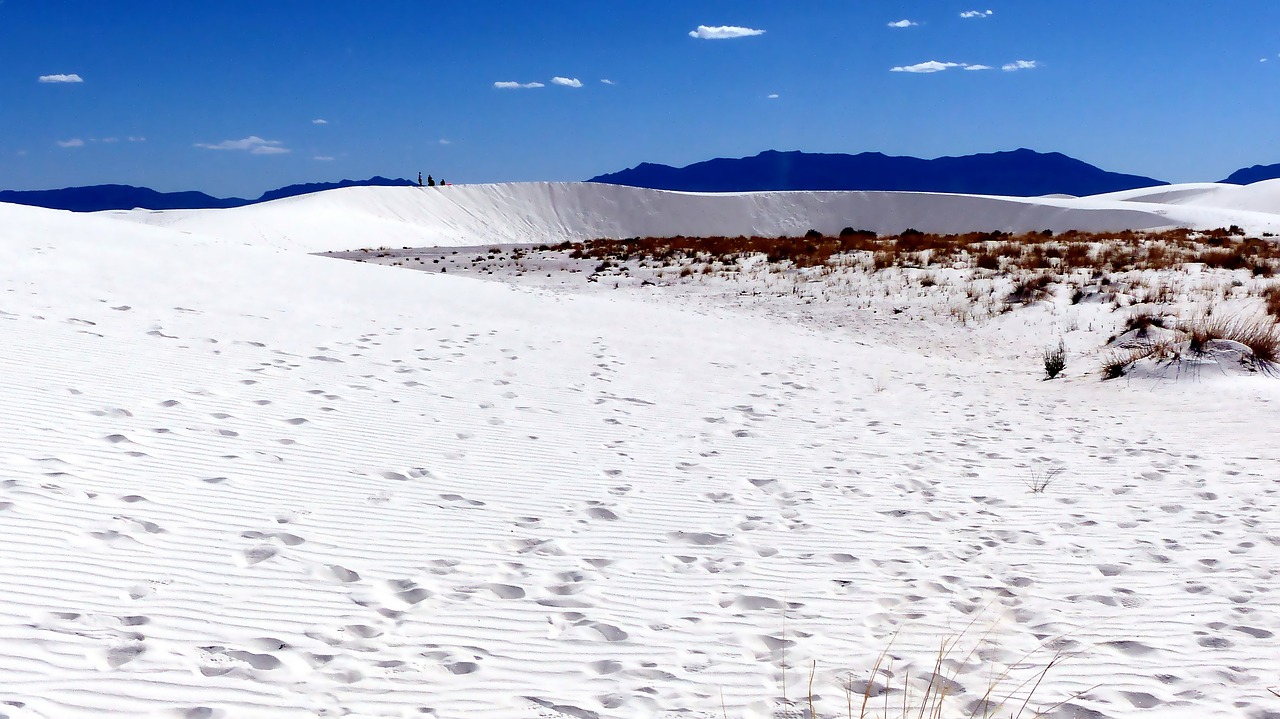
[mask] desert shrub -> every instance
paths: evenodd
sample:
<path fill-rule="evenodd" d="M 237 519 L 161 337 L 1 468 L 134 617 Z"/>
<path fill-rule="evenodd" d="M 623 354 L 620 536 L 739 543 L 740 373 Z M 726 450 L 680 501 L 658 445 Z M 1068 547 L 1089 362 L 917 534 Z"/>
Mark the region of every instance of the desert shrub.
<path fill-rule="evenodd" d="M 1129 367 L 1135 359 L 1132 353 L 1124 352 L 1113 352 L 1104 359 L 1102 367 L 1103 381 L 1116 379 L 1125 376 Z"/>
<path fill-rule="evenodd" d="M 1046 379 L 1051 380 L 1057 377 L 1066 367 L 1066 352 L 1064 343 L 1061 339 L 1056 348 L 1052 348 L 1046 349 L 1043 355 L 1043 363 Z"/>
<path fill-rule="evenodd" d="M 1245 346 L 1252 352 L 1254 364 L 1260 368 L 1270 368 L 1280 361 L 1280 329 L 1272 318 L 1247 318 L 1215 317 L 1207 313 L 1200 317 L 1180 324 L 1178 329 L 1187 334 L 1190 352 L 1203 355 L 1209 342 L 1219 339 L 1233 341 Z"/>
<path fill-rule="evenodd" d="M 1264 291 L 1263 296 L 1266 312 L 1272 317 L 1280 321 L 1280 285 L 1273 285 Z"/>
<path fill-rule="evenodd" d="M 855 229 L 849 226 L 842 229 L 839 234 L 839 238 L 844 239 L 856 238 L 869 239 L 874 239 L 877 237 L 876 233 L 867 230 Z"/>
<path fill-rule="evenodd" d="M 1062 260 L 1065 266 L 1070 267 L 1077 267 L 1086 266 L 1090 263 L 1091 257 L 1091 249 L 1089 244 L 1081 242 L 1073 242 L 1064 249 Z"/>
<path fill-rule="evenodd" d="M 1124 321 L 1123 332 L 1138 330 L 1138 336 L 1145 337 L 1151 327 L 1166 328 L 1166 318 L 1153 308 L 1142 308 L 1131 315 Z"/>
<path fill-rule="evenodd" d="M 991 270 L 995 271 L 1000 269 L 1000 260 L 998 256 L 984 250 L 972 255 L 974 267 L 978 269 Z"/>
<path fill-rule="evenodd" d="M 1057 279 L 1049 273 L 1042 273 L 1018 280 L 1014 285 L 1013 289 L 1007 297 L 1007 301 L 1011 303 L 1027 304 L 1038 301 L 1048 299 L 1051 295 L 1049 288 Z"/>
<path fill-rule="evenodd" d="M 815 229 L 809 229 L 805 234 L 805 239 L 822 239 L 824 235 L 819 231 Z"/>

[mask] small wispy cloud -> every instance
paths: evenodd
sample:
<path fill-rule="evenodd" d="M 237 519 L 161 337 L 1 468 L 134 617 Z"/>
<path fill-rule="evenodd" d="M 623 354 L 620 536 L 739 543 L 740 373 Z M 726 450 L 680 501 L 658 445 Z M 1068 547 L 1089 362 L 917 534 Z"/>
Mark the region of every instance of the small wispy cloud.
<path fill-rule="evenodd" d="M 552 78 L 551 82 L 556 85 L 574 88 L 581 88 L 584 84 L 576 78 L 572 78 L 557 76 Z"/>
<path fill-rule="evenodd" d="M 520 83 L 513 81 L 497 81 L 499 82 L 494 82 L 493 87 L 497 89 L 528 89 L 541 88 L 545 86 L 543 83 L 537 82 Z"/>
<path fill-rule="evenodd" d="M 84 140 L 77 138 L 73 138 L 65 141 L 60 140 L 56 142 L 57 146 L 64 148 L 70 148 L 83 147 L 85 144 Z"/>
<path fill-rule="evenodd" d="M 113 137 L 107 137 L 103 138 L 90 138 L 90 142 L 96 143 L 113 144 L 119 142 L 119 138 Z"/>
<path fill-rule="evenodd" d="M 266 140 L 257 136 L 251 136 L 240 140 L 227 140 L 216 144 L 196 143 L 195 147 L 203 149 L 223 151 L 246 151 L 251 154 L 262 155 L 285 154 L 291 151 L 284 147 L 282 141 L 272 140 Z"/>
<path fill-rule="evenodd" d="M 317 118 L 310 121 L 314 125 L 325 125 L 329 124 L 328 120 L 321 118 Z"/>
<path fill-rule="evenodd" d="M 768 95 L 767 94 L 767 99 L 779 99 L 780 95 L 776 93 L 772 93 Z"/>
<path fill-rule="evenodd" d="M 141 136 L 131 136 L 127 138 L 127 142 L 136 143 L 146 142 L 146 138 Z"/>
<path fill-rule="evenodd" d="M 700 25 L 694 30 L 689 32 L 689 36 L 698 39 L 730 39 L 762 35 L 764 30 L 735 26 L 712 26 Z"/>
<path fill-rule="evenodd" d="M 443 145 L 451 145 L 452 141 L 448 139 L 442 138 L 438 140 L 438 144 Z"/>
<path fill-rule="evenodd" d="M 979 64 L 973 64 L 971 65 L 964 65 L 963 69 L 967 71 L 981 71 L 991 70 L 995 69 L 991 66 Z"/>
<path fill-rule="evenodd" d="M 1001 70 L 1008 72 L 1031 69 L 1035 69 L 1039 66 L 1038 62 L 1033 60 L 1017 60 L 1017 61 L 1006 64 L 1002 66 Z"/>
<path fill-rule="evenodd" d="M 313 160 L 326 162 L 333 161 L 335 157 L 329 156 L 324 156 L 318 155 L 313 157 Z"/>
<path fill-rule="evenodd" d="M 66 83 L 84 83 L 83 77 L 73 73 L 74 74 L 54 74 L 39 76 L 38 82 L 47 84 Z"/>
<path fill-rule="evenodd" d="M 902 20 L 891 22 L 887 24 L 888 27 L 895 28 L 904 28 L 918 26 L 918 23 L 907 19 L 902 19 Z"/>
<path fill-rule="evenodd" d="M 989 10 L 971 10 L 960 13 L 960 17 L 966 19 L 973 19 L 990 17 L 994 14 L 993 11 L 988 9 Z"/>
<path fill-rule="evenodd" d="M 923 74 L 941 72 L 949 69 L 967 66 L 963 63 L 932 61 L 928 61 L 912 65 L 892 67 L 890 71 L 895 72 Z"/>
<path fill-rule="evenodd" d="M 602 79 L 599 81 L 603 84 L 608 85 L 615 85 L 618 84 L 614 81 L 610 79 Z"/>

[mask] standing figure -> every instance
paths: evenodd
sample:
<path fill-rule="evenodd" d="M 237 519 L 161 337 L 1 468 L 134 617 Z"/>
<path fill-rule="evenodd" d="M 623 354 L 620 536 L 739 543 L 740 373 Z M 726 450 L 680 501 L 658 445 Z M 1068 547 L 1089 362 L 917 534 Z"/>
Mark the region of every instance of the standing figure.
<path fill-rule="evenodd" d="M 418 174 L 418 186 L 421 187 L 423 186 L 423 181 L 422 174 L 420 171 Z"/>

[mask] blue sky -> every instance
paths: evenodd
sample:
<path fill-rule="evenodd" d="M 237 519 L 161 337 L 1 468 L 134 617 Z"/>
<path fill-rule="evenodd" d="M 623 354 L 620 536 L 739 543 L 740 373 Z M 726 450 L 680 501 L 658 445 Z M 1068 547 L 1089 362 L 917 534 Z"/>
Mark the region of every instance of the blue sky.
<path fill-rule="evenodd" d="M 1024 148 L 1066 153 L 1105 168 L 1176 181 L 1218 180 L 1243 165 L 1280 163 L 1280 3 L 1269 0 L 1019 0 L 1006 2 L 778 0 L 493 0 L 268 1 L 0 0 L 0 189 L 33 189 L 113 182 L 248 196 L 288 183 L 381 175 L 411 177 L 422 171 L 456 182 L 583 179 L 648 161 L 682 165 L 717 156 L 745 156 L 767 149 L 936 156 Z M 494 83 L 542 84 L 508 89 Z"/>

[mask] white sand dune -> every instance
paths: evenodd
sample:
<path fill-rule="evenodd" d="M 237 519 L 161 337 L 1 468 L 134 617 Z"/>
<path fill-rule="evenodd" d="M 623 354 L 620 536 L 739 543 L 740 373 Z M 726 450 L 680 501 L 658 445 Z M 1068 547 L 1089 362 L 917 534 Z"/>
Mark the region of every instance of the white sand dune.
<path fill-rule="evenodd" d="M 1243 211 L 1253 213 L 1280 214 L 1280 180 L 1270 180 L 1242 186 L 1218 183 L 1194 183 L 1134 190 L 1095 196 L 1096 200 L 1118 200 L 1128 202 L 1207 208 L 1230 211 Z"/>
<path fill-rule="evenodd" d="M 551 239 L 573 232 L 807 229 L 818 218 L 769 219 L 768 212 L 799 206 L 835 224 L 863 225 L 837 197 L 744 196 L 704 217 L 699 197 L 592 188 L 614 204 L 589 206 L 573 186 L 342 191 L 223 213 L 145 213 L 162 227 L 0 204 L 0 716 L 12 719 L 383 717 L 774 717 L 804 694 L 812 661 L 819 706 L 843 716 L 842 680 L 861 681 L 895 632 L 896 675 L 927 676 L 938 641 L 977 620 L 990 639 L 950 690 L 959 709 L 984 693 L 993 667 L 1043 663 L 1055 647 L 1070 657 L 1041 685 L 1036 707 L 1086 692 L 1053 712 L 1055 717 L 1268 717 L 1277 706 L 1265 689 L 1280 681 L 1278 572 L 1280 454 L 1272 424 L 1280 383 L 1251 376 L 1162 385 L 1097 383 L 1084 348 L 1112 329 L 1102 307 L 1019 309 L 983 327 L 856 315 L 836 330 L 664 293 L 574 295 L 277 251 L 440 241 Z M 979 223 L 980 207 L 1031 223 L 1158 217 L 1142 212 L 949 197 L 918 218 L 908 196 L 879 218 L 931 228 L 957 212 Z M 1038 348 L 1066 324 L 1080 311 L 1068 380 L 1039 382 Z M 1045 494 L 1026 491 L 1034 471 L 1065 470 Z M 543 193 L 550 206 L 528 217 L 529 192 Z M 681 217 L 642 214 L 683 206 Z"/>
<path fill-rule="evenodd" d="M 426 188 L 348 188 L 225 210 L 111 212 L 105 215 L 237 241 L 313 252 L 383 246 L 467 246 L 493 243 L 551 243 L 607 237 L 745 235 L 799 235 L 811 229 L 833 234 L 848 226 L 887 234 L 914 228 L 924 232 L 1112 230 L 1185 226 L 1206 228 L 1239 224 L 1255 231 L 1280 231 L 1280 215 L 1260 214 L 1254 204 L 1239 207 L 1193 206 L 1102 198 L 1019 198 L 903 192 L 773 192 L 716 194 L 668 192 L 591 183 L 517 183 Z"/>

